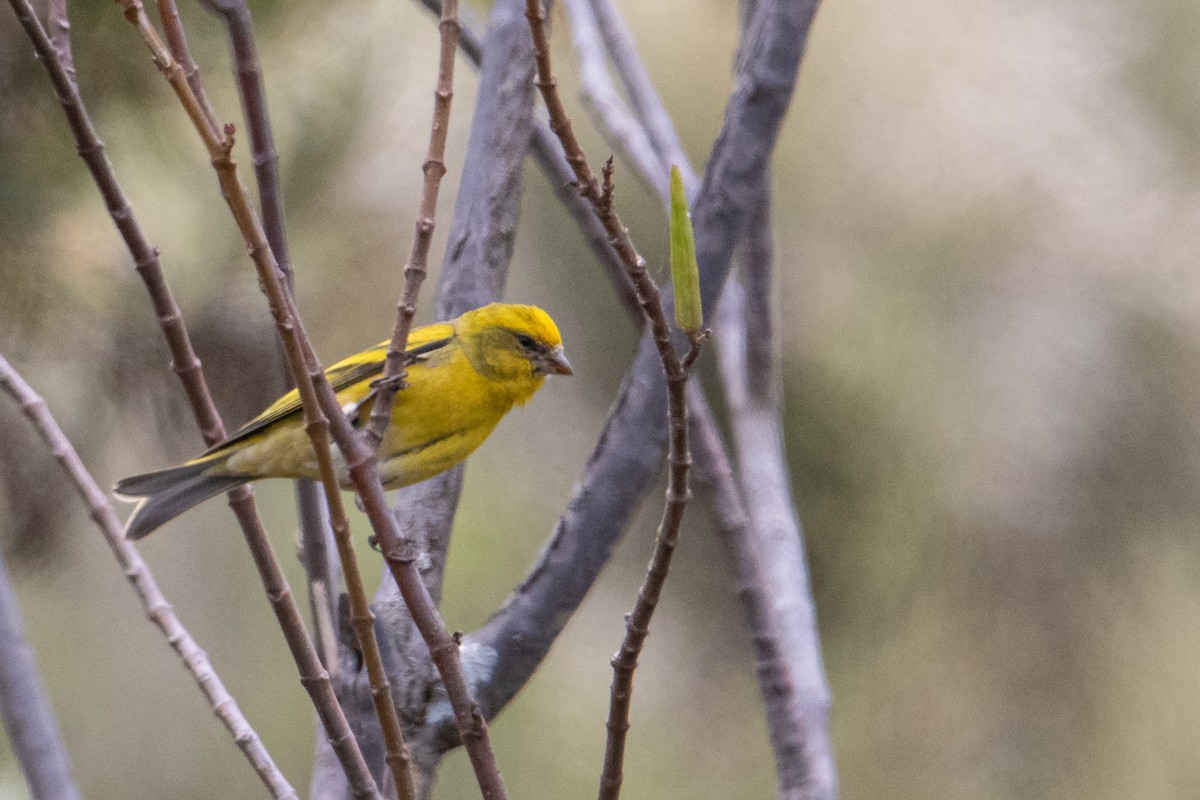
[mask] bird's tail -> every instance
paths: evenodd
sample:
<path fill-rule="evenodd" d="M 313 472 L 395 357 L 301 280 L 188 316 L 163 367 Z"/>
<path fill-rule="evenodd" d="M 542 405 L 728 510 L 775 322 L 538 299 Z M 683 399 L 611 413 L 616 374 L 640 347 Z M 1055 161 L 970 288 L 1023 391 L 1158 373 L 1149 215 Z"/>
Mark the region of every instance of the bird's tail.
<path fill-rule="evenodd" d="M 203 501 L 247 482 L 248 477 L 208 474 L 213 462 L 206 460 L 126 478 L 118 482 L 113 491 L 120 497 L 140 501 L 127 522 L 124 534 L 126 539 L 139 540 L 167 522 Z"/>

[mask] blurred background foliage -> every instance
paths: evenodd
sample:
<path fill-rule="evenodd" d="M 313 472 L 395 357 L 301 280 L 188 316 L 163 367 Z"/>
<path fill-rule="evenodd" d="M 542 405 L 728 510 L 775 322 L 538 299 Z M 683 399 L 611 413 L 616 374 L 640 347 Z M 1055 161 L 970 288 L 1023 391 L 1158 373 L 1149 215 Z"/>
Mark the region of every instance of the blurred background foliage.
<path fill-rule="evenodd" d="M 774 167 L 789 458 L 809 549 L 833 703 L 832 722 L 844 798 L 1179 798 L 1200 786 L 1200 540 L 1200 307 L 1194 253 L 1200 234 L 1200 5 L 1188 0 L 996 0 L 882 5 L 850 0 L 820 10 Z M 71 143 L 52 91 L 12 17 L 0 17 L 0 349 L 44 395 L 101 483 L 179 461 L 200 447 L 140 284 Z M 435 25 L 415 3 L 353 0 L 333 5 L 254 3 L 282 167 L 301 309 L 322 355 L 329 361 L 386 335 L 416 212 L 434 72 Z M 47 455 L 11 406 L 0 413 L 0 534 L 80 781 L 91 798 L 257 797 L 257 784 L 139 608 Z M 507 420 L 472 460 L 448 573 L 444 611 L 450 626 L 468 631 L 486 618 L 534 559 L 590 449 L 636 341 L 594 263 L 533 168 L 507 297 L 543 305 L 560 321 L 576 372 Z M 228 424 L 239 424 L 272 398 L 279 384 L 269 318 L 202 151 L 132 33 L 111 5 L 72 4 L 81 88 L 120 176 L 167 269 Z M 770 797 L 775 781 L 749 651 L 727 572 L 702 514 L 695 512 L 638 678 L 626 798 Z M 167 592 L 292 780 L 307 790 L 313 719 L 228 511 L 213 501 L 147 541 L 143 550 Z M 539 674 L 495 726 L 496 745 L 513 796 L 587 796 L 598 774 L 611 655 L 647 556 L 657 503 L 651 503 Z M 738 9 L 728 0 L 621 4 L 689 152 L 702 166 L 728 95 Z M 216 21 L 184 2 L 195 53 L 225 119 L 236 113 L 225 43 Z M 630 178 L 618 187 L 624 214 L 653 265 L 665 268 L 666 227 L 658 205 Z M 477 82 L 461 60 L 436 254 L 444 243 Z M 297 588 L 291 491 L 284 482 L 259 487 L 260 505 Z M 457 753 L 443 772 L 438 797 L 471 797 L 470 771 Z M 25 796 L 12 756 L 0 744 L 0 798 Z M 555 14 L 558 68 L 568 96 L 575 85 L 563 18 Z"/>

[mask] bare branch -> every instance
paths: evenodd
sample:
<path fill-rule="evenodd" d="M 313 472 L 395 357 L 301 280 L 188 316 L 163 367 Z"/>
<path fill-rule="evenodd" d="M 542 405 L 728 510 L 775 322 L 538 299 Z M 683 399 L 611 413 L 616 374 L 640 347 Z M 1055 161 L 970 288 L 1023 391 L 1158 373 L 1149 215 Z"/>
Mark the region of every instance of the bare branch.
<path fill-rule="evenodd" d="M 126 19 L 136 28 L 153 55 L 155 63 L 175 92 L 209 152 L 220 186 L 258 271 L 262 287 L 268 295 L 276 326 L 286 351 L 294 379 L 303 377 L 307 366 L 323 378 L 299 322 L 290 297 L 279 277 L 278 267 L 231 155 L 233 144 L 231 124 L 221 132 L 212 125 L 178 64 L 151 25 L 139 0 L 121 0 Z M 334 693 L 329 678 L 307 634 L 265 535 L 248 542 L 273 602 L 287 601 L 275 610 L 288 634 L 288 642 L 301 673 L 301 682 L 307 688 L 349 778 L 356 797 L 372 798 L 378 795 L 377 788 Z M 296 380 L 303 403 L 305 423 L 324 476 L 334 475 L 328 439 L 328 421 L 324 419 L 308 380 Z M 238 513 L 246 531 L 254 529 L 253 521 Z M 345 421 L 339 410 L 336 415 Z"/>
<path fill-rule="evenodd" d="M 458 0 L 448 0 L 443 4 L 439 23 L 440 37 L 439 67 L 432 124 L 427 155 L 422 167 L 424 178 L 423 191 L 411 253 L 404 271 L 404 287 L 397 308 L 397 315 L 382 374 L 376 383 L 377 393 L 364 434 L 374 450 L 378 449 L 390 420 L 396 392 L 402 387 L 406 372 L 406 346 L 415 313 L 418 293 L 427 272 L 428 254 L 436 221 L 437 202 L 441 181 L 446 171 L 444 160 L 453 90 L 454 67 L 460 26 L 457 16 Z"/>
<path fill-rule="evenodd" d="M 180 622 L 133 544 L 123 538 L 122 525 L 104 491 L 99 487 L 50 413 L 45 402 L 0 355 L 0 385 L 19 405 L 64 469 L 87 506 L 91 518 L 99 528 L 150 619 L 157 626 L 193 677 L 214 711 L 274 798 L 296 800 L 297 795 L 274 763 L 266 749 L 223 684 L 203 651 Z M 70 797 L 57 792 L 34 792 L 39 797 Z M 0 652 L 11 652 L 6 644 Z"/>
<path fill-rule="evenodd" d="M 279 159 L 275 148 L 251 13 L 245 0 L 200 0 L 200 4 L 224 21 L 231 44 L 236 82 L 250 141 L 250 147 L 265 234 L 290 292 L 294 290 L 294 277 L 290 260 L 278 167 Z M 303 479 L 294 482 L 301 540 L 302 562 L 306 571 L 315 642 L 323 665 L 332 673 L 337 669 L 336 636 L 331 623 L 335 613 L 338 566 L 336 558 L 329 553 L 332 536 L 321 488 L 314 481 Z M 286 355 L 280 349 L 281 379 L 286 388 L 294 388 L 287 376 Z M 198 80 L 191 82 L 194 91 L 203 89 Z"/>
<path fill-rule="evenodd" d="M 172 55 L 182 68 L 185 78 L 197 100 L 199 108 L 206 118 L 209 127 L 216 129 L 217 125 L 215 114 L 205 92 L 198 67 L 192 57 L 185 36 L 180 15 L 175 0 L 156 0 L 159 14 L 167 44 Z"/>
<path fill-rule="evenodd" d="M 791 495 L 781 428 L 780 371 L 774 332 L 771 281 L 773 261 L 768 183 L 764 182 L 764 193 L 746 231 L 742 263 L 746 288 L 731 283 L 718 314 L 720 361 L 738 459 L 738 482 L 745 497 L 750 524 L 740 536 L 729 538 L 731 546 L 742 551 L 734 555 L 755 640 L 760 680 L 779 777 L 780 797 L 786 800 L 815 800 L 836 797 L 836 774 L 828 732 L 829 692 L 821 661 L 816 618 L 803 549 L 803 537 Z"/>
<path fill-rule="evenodd" d="M 209 128 L 181 71 L 146 18 L 139 0 L 120 0 L 128 20 L 137 28 L 209 151 L 219 182 L 259 275 L 300 394 L 305 422 L 319 461 L 330 459 L 326 430 L 331 431 L 346 464 L 346 470 L 360 498 L 403 597 L 441 675 L 472 764 L 485 795 L 499 799 L 505 795 L 488 736 L 486 723 L 470 693 L 459 657 L 457 641 L 449 635 L 416 568 L 412 542 L 404 539 L 389 509 L 377 470 L 373 450 L 360 438 L 341 409 L 304 332 L 299 316 L 279 277 L 278 268 L 231 155 L 232 126 L 221 132 Z M 355 792 L 374 794 L 373 782 L 357 747 L 346 751 L 355 765 L 351 773 Z M 345 737 L 333 735 L 330 742 L 337 750 Z M 345 720 L 338 706 L 339 720 L 322 720 L 344 726 Z M 328 686 L 327 673 L 321 668 L 321 686 Z"/>
<path fill-rule="evenodd" d="M 486 38 L 477 51 L 481 56 L 480 83 L 451 227 L 434 305 L 436 318 L 446 319 L 501 298 L 518 226 L 523 188 L 523 168 L 533 122 L 532 47 L 523 13 L 523 0 L 499 0 L 492 6 Z M 439 595 L 451 527 L 462 484 L 462 465 L 430 480 L 397 492 L 395 511 L 421 553 L 422 576 L 435 599 Z M 382 583 L 376 602 L 378 613 L 396 638 L 397 648 L 404 654 L 404 680 L 414 688 L 405 693 L 415 704 L 407 712 L 418 719 L 428 713 L 425 686 L 429 671 L 421 663 L 425 656 L 423 643 L 411 631 L 411 625 L 392 581 Z M 433 759 L 459 742 L 456 734 L 448 741 L 436 740 L 417 752 L 427 752 Z M 425 726 L 433 734 L 440 733 L 437 725 Z"/>
<path fill-rule="evenodd" d="M 46 691 L 39 674 L 33 649 L 27 640 L 18 602 L 4 559 L 0 553 L 0 719 L 33 797 L 79 800 L 81 796 L 72 775 L 70 760 Z M 0 359 L 0 372 L 8 365 Z"/>
<path fill-rule="evenodd" d="M 608 240 L 605 230 L 588 203 L 575 189 L 575 176 L 543 113 L 535 115 L 530 149 L 556 195 L 574 219 L 588 245 L 596 254 L 625 311 L 640 329 L 644 322 L 632 282 L 624 269 L 620 258 Z M 462 27 L 460 34 L 460 48 L 479 67 L 483 49 L 482 40 L 466 9 L 460 12 Z M 422 4 L 437 14 L 441 6 L 439 0 L 421 0 Z"/>
<path fill-rule="evenodd" d="M 632 612 L 626 617 L 626 635 L 618 653 L 612 660 L 613 672 L 607 742 L 599 794 L 601 800 L 617 800 L 621 787 L 625 738 L 628 730 L 634 670 L 668 572 L 690 494 L 688 476 L 690 461 L 685 393 L 688 375 L 684 363 L 691 363 L 704 337 L 691 336 L 692 353 L 680 361 L 657 286 L 645 271 L 645 263 L 615 211 L 612 158 L 605 164 L 600 182 L 592 174 L 557 91 L 552 69 L 541 0 L 529 0 L 526 13 L 533 38 L 539 86 L 551 119 L 551 128 L 558 136 L 568 161 L 575 173 L 581 194 L 592 204 L 634 285 L 660 360 L 667 385 L 669 441 L 667 499 L 656 538 L 653 556 Z"/>
<path fill-rule="evenodd" d="M 405 742 L 375 635 L 374 618 L 368 602 L 340 490 L 331 458 L 319 458 L 327 506 L 323 507 L 311 481 L 297 481 L 296 492 L 302 535 L 302 547 L 319 653 L 327 670 L 338 670 L 333 624 L 335 579 L 328 554 L 325 509 L 343 570 L 350 604 L 350 623 L 355 633 L 386 748 L 386 757 L 400 800 L 413 800 L 415 793 L 410 766 L 410 750 Z M 290 294 L 294 289 L 294 278 L 289 261 L 276 155 L 250 12 L 244 0 L 201 0 L 204 6 L 224 19 L 233 49 L 239 94 L 250 133 L 252 155 L 263 214 L 263 229 Z M 316 431 L 318 437 L 327 437 L 327 431 Z M 313 421 L 317 428 L 324 424 L 319 420 Z M 182 28 L 177 35 L 183 41 Z"/>

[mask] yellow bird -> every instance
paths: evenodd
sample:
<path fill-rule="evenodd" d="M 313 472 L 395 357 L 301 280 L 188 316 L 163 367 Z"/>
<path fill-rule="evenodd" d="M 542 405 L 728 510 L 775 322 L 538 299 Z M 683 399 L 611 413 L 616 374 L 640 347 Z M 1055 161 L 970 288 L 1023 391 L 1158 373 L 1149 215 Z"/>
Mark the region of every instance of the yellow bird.
<path fill-rule="evenodd" d="M 503 416 L 516 404 L 525 404 L 542 385 L 547 374 L 573 374 L 564 354 L 560 334 L 551 317 L 538 307 L 495 303 L 464 313 L 453 321 L 437 323 L 413 330 L 408 341 L 408 387 L 399 392 L 378 453 L 378 471 L 386 489 L 396 488 L 422 481 L 459 464 L 486 439 Z M 126 538 L 138 540 L 202 501 L 247 482 L 265 478 L 320 478 L 315 454 L 304 428 L 298 393 L 293 389 L 232 435 L 197 458 L 173 468 L 127 478 L 117 483 L 114 491 L 124 498 L 140 500 L 125 529 Z M 357 428 L 367 423 L 374 398 L 373 382 L 382 374 L 387 341 L 329 367 L 325 372 L 340 404 Z M 335 447 L 333 453 L 341 487 L 351 489 L 343 460 Z"/>

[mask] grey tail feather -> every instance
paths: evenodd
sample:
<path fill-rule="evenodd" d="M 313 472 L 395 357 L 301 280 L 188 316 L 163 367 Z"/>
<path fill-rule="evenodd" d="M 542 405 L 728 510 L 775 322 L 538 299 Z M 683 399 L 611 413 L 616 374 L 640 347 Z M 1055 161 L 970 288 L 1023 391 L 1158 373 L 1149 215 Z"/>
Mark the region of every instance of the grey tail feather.
<path fill-rule="evenodd" d="M 117 483 L 113 490 L 122 497 L 142 498 L 127 522 L 124 534 L 128 540 L 139 540 L 170 520 L 205 500 L 248 482 L 248 477 L 204 474 L 213 464 L 209 463 L 187 464 L 169 469 L 126 478 Z"/>

